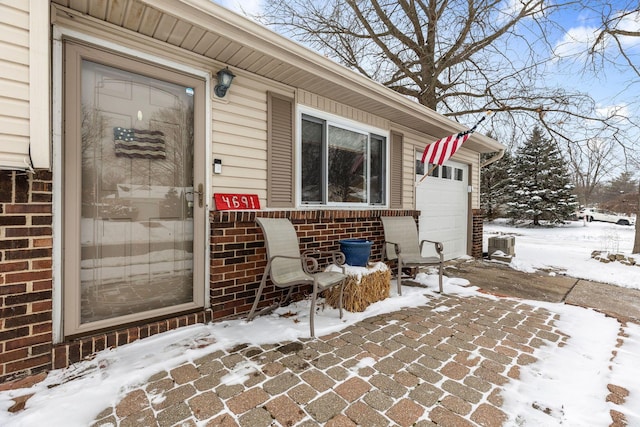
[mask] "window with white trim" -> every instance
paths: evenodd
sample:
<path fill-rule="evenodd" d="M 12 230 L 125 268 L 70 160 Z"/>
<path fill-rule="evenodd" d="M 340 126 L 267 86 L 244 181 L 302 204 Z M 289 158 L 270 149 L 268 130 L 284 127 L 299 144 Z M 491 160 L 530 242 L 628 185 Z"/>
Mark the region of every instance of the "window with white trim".
<path fill-rule="evenodd" d="M 352 205 L 356 204 L 369 205 L 387 205 L 387 162 L 388 152 L 387 137 L 356 124 L 345 125 L 319 115 L 301 114 L 300 173 L 301 203 L 311 205 Z"/>

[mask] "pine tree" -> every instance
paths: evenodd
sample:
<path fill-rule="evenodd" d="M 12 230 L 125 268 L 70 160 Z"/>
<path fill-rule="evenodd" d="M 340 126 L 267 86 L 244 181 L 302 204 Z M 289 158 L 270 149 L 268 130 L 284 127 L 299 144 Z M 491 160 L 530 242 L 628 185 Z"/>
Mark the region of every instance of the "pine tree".
<path fill-rule="evenodd" d="M 506 186 L 509 182 L 509 170 L 512 164 L 512 156 L 508 150 L 501 159 L 481 169 L 481 208 L 483 209 L 485 218 L 492 220 L 499 217 L 503 214 L 503 207 L 505 203 L 505 192 Z M 493 154 L 484 154 L 480 157 L 482 162 L 490 158 Z"/>
<path fill-rule="evenodd" d="M 577 204 L 567 167 L 557 147 L 549 140 L 544 138 L 541 129 L 536 126 L 527 142 L 517 150 L 510 173 L 509 184 L 507 185 L 508 211 L 509 216 L 515 219 L 532 219 L 534 225 L 540 225 L 540 220 L 547 220 L 555 223 L 559 223 L 571 216 L 577 207 Z"/>

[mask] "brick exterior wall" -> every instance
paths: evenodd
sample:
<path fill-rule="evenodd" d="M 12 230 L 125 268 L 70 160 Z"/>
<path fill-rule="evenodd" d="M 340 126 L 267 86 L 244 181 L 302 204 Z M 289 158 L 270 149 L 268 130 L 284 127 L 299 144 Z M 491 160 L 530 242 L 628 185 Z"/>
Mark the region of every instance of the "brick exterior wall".
<path fill-rule="evenodd" d="M 11 171 L 0 171 L 0 382 L 49 369 L 51 365 L 52 329 L 52 178 L 50 173 L 43 171 L 33 174 Z"/>
<path fill-rule="evenodd" d="M 483 229 L 484 211 L 481 209 L 472 209 L 472 238 L 471 253 L 470 255 L 474 258 L 483 258 Z"/>
<path fill-rule="evenodd" d="M 408 215 L 417 219 L 418 211 L 408 210 L 305 210 L 303 211 L 262 211 L 252 212 L 216 211 L 211 214 L 211 282 L 210 296 L 214 319 L 237 317 L 249 312 L 266 265 L 266 252 L 262 231 L 255 222 L 256 216 L 276 218 L 289 218 L 295 227 L 300 241 L 301 250 L 316 249 L 324 251 L 339 250 L 339 240 L 350 238 L 366 238 L 373 242 L 370 260 L 381 260 L 383 233 L 380 216 L 391 215 L 401 216 Z M 275 299 L 284 296 L 282 291 L 272 285 L 265 288 L 260 306 L 264 306 Z M 310 291 L 308 287 L 294 288 L 294 295 L 301 296 Z"/>

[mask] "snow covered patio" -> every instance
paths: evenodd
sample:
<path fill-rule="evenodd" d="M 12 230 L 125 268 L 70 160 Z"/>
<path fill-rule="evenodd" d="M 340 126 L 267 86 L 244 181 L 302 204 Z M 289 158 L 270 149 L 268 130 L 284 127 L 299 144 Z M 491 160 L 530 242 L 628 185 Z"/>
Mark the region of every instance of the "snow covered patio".
<path fill-rule="evenodd" d="M 621 323 L 594 311 L 565 305 L 496 297 L 482 293 L 462 279 L 447 279 L 445 296 L 435 293 L 437 276 L 422 274 L 417 278 L 429 288 L 405 287 L 402 294 L 374 304 L 362 313 L 347 313 L 341 323 L 336 310 L 326 307 L 316 318 L 319 339 L 308 339 L 308 305 L 304 301 L 248 323 L 242 320 L 191 326 L 100 353 L 92 360 L 50 373 L 45 380 L 29 388 L 0 392 L 0 422 L 3 426 L 60 425 L 70 426 L 161 425 L 235 426 L 306 425 L 481 425 L 485 426 L 534 425 L 639 425 L 640 389 L 634 379 L 640 376 L 636 358 L 640 350 L 640 325 Z M 17 397 L 32 394 L 23 410 L 13 414 L 7 411 Z"/>

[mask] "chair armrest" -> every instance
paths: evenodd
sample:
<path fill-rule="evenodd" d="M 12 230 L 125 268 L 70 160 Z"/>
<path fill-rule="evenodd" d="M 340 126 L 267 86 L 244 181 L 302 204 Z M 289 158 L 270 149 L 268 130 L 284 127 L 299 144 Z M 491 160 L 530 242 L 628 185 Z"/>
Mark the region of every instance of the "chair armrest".
<path fill-rule="evenodd" d="M 346 258 L 344 254 L 340 251 L 322 251 L 314 249 L 305 251 L 302 255 L 307 262 L 311 262 L 313 270 L 307 271 L 306 266 L 305 269 L 309 274 L 318 270 L 318 264 L 317 259 L 312 256 L 331 256 L 332 263 L 338 267 L 342 268 L 343 272 L 345 271 L 344 265 Z"/>
<path fill-rule="evenodd" d="M 385 241 L 387 240 L 383 241 L 383 249 L 386 250 L 386 246 L 387 244 L 391 244 L 394 245 L 394 248 L 397 255 L 399 255 L 401 252 L 401 245 L 398 243 L 397 243 L 390 241 Z"/>
<path fill-rule="evenodd" d="M 440 242 L 425 239 L 420 242 L 420 248 L 422 252 L 422 250 L 424 243 L 433 243 L 436 251 L 440 256 L 441 259 L 443 256 L 442 251 L 443 253 L 443 244 Z"/>

